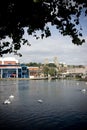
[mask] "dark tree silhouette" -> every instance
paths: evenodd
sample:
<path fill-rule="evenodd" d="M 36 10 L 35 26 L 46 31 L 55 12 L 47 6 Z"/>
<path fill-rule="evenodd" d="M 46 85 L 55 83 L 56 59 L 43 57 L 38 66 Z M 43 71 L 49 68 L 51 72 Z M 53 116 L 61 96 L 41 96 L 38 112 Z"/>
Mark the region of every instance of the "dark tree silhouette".
<path fill-rule="evenodd" d="M 53 26 L 54 24 L 56 27 L 63 36 L 68 35 L 72 38 L 72 41 L 74 44 L 81 45 L 81 44 L 86 41 L 80 37 L 82 37 L 82 27 L 79 26 L 80 25 L 79 22 L 80 22 L 79 18 L 80 18 L 82 12 L 84 12 L 86 18 L 87 14 L 87 0 L 20 0 L 22 1 L 16 0 L 1 0 L 0 3 L 0 55 L 2 56 L 3 54 L 12 53 L 17 53 L 18 49 L 19 51 L 21 47 L 21 45 L 26 45 L 24 44 L 30 45 L 30 44 L 27 39 L 24 39 L 23 36 L 25 32 L 24 33 L 24 28 L 27 27 L 27 32 L 28 34 L 33 36 L 37 39 L 38 39 L 37 32 L 39 29 L 41 32 L 40 38 L 51 36 L 51 32 L 47 23 L 49 23 Z M 3 39 L 7 39 L 5 38 L 8 37 L 12 39 L 12 42 L 8 42 L 8 40 L 4 42 Z M 79 29 L 78 30 L 78 25 L 79 27 Z"/>

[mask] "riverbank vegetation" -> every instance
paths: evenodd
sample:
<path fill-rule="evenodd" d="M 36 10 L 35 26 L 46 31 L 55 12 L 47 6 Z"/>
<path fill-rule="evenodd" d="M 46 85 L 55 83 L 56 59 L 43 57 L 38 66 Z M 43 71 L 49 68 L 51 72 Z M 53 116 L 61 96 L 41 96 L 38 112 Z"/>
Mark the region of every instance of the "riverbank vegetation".
<path fill-rule="evenodd" d="M 50 77 L 54 79 L 68 79 L 83 80 L 87 80 L 87 76 L 86 71 L 87 71 L 86 66 L 82 65 L 67 65 L 60 63 L 59 63 L 57 67 L 55 64 L 56 63 L 41 64 L 43 63 L 33 63 L 33 62 L 31 63 L 27 64 L 29 63 L 25 64 L 29 66 L 27 67 L 36 67 L 40 68 L 37 70 L 39 70 L 37 74 L 37 77 L 43 78 L 42 77 L 48 78 Z"/>

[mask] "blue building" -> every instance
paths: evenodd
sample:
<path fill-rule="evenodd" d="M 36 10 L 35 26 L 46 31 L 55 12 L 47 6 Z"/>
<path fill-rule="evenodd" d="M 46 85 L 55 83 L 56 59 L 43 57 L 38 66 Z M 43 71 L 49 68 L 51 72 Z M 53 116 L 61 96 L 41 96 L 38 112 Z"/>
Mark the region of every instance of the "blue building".
<path fill-rule="evenodd" d="M 28 70 L 27 66 L 15 65 L 16 66 L 12 65 L 0 65 L 0 78 L 29 78 L 29 68 Z"/>
<path fill-rule="evenodd" d="M 22 64 L 18 64 L 18 61 L 13 58 L 3 58 L 5 59 L 1 58 L 0 59 L 0 78 L 29 78 L 29 69 L 26 65 Z"/>

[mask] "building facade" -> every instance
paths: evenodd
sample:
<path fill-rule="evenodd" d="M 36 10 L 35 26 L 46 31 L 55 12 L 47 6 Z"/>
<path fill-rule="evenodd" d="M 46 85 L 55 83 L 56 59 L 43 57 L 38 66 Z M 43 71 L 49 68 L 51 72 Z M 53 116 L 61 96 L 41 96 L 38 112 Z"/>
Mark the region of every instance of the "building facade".
<path fill-rule="evenodd" d="M 29 78 L 29 70 L 27 66 L 23 64 L 18 64 L 18 60 L 14 59 L 16 58 L 10 57 L 8 58 L 0 58 L 0 78 Z"/>
<path fill-rule="evenodd" d="M 40 71 L 39 67 L 31 67 L 33 66 L 29 67 L 29 69 L 30 79 L 34 78 L 38 78 L 36 77 L 40 76 Z"/>

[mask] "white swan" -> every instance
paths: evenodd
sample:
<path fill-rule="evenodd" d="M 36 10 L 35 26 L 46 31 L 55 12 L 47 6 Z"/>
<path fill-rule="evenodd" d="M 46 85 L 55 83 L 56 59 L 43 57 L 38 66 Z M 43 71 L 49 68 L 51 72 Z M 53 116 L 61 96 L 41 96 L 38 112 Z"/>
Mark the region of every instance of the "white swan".
<path fill-rule="evenodd" d="M 82 92 L 86 92 L 86 89 L 82 89 Z"/>
<path fill-rule="evenodd" d="M 6 99 L 4 102 L 4 104 L 10 104 L 11 102 L 10 103 L 9 99 Z"/>
<path fill-rule="evenodd" d="M 78 81 L 77 84 L 78 85 L 79 85 Z"/>
<path fill-rule="evenodd" d="M 44 101 L 40 99 L 39 98 L 38 102 L 41 103 Z"/>
<path fill-rule="evenodd" d="M 10 95 L 9 98 L 12 99 L 15 97 L 12 95 Z"/>

